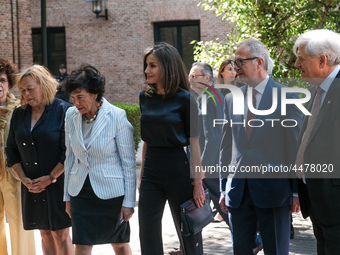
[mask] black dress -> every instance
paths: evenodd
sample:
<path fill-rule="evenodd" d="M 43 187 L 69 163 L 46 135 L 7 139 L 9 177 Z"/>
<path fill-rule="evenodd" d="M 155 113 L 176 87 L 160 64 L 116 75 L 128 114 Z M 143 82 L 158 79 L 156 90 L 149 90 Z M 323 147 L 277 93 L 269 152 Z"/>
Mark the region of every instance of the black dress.
<path fill-rule="evenodd" d="M 31 131 L 31 108 L 28 104 L 26 109 L 19 107 L 13 113 L 6 149 L 8 166 L 12 166 L 17 163 L 21 163 L 23 170 L 28 178 L 34 179 L 49 174 L 59 162 L 64 165 L 65 155 L 64 122 L 66 111 L 71 105 L 61 100 L 55 99 L 53 103 L 46 106 L 42 115 Z M 29 230 L 36 229 L 49 230 L 53 231 L 66 228 L 71 226 L 71 221 L 68 215 L 65 211 L 65 204 L 63 200 L 64 173 L 57 178 L 57 183 L 52 183 L 46 187 L 45 191 L 37 194 L 29 192 L 27 188 L 22 183 L 21 187 L 23 220 L 24 229 Z"/>
<path fill-rule="evenodd" d="M 140 95 L 140 106 L 142 114 L 141 119 L 141 130 L 142 140 L 146 142 L 147 148 L 145 156 L 143 176 L 141 182 L 139 202 L 139 218 L 141 250 L 142 255 L 157 255 L 164 254 L 162 240 L 161 221 L 165 204 L 167 200 L 170 207 L 177 232 L 180 241 L 183 254 L 189 255 L 193 254 L 198 255 L 203 254 L 202 239 L 201 232 L 187 237 L 181 236 L 180 225 L 180 205 L 193 197 L 193 187 L 191 183 L 189 162 L 183 147 L 189 145 L 189 137 L 198 137 L 197 126 L 197 115 L 198 117 L 197 105 L 194 99 L 188 91 L 178 91 L 175 95 L 165 100 L 162 95 L 155 94 L 150 97 L 146 96 L 143 91 Z"/>

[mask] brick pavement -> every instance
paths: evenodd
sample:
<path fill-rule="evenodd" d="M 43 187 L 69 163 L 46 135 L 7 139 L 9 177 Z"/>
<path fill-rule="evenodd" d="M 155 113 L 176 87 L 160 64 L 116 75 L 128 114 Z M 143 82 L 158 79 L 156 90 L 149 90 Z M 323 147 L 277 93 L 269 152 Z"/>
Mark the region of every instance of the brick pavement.
<path fill-rule="evenodd" d="M 232 255 L 232 247 L 229 228 L 228 230 L 226 223 L 222 222 L 223 223 L 210 223 L 203 231 L 203 235 L 204 255 Z M 302 217 L 300 213 L 296 214 L 293 214 L 293 223 L 295 230 L 295 238 L 290 243 L 290 255 L 316 255 L 316 242 L 313 233 L 311 223 L 309 219 L 305 220 Z M 171 214 L 168 206 L 166 206 L 163 218 L 163 236 L 164 254 L 167 255 L 170 250 L 179 246 L 179 244 L 174 226 L 172 220 Z M 130 221 L 131 231 L 131 237 L 130 244 L 134 255 L 139 255 L 140 251 L 138 223 L 138 207 L 136 207 L 136 212 Z M 109 255 L 114 253 L 110 245 L 100 245 L 94 246 L 92 253 L 94 255 Z M 37 255 L 42 255 L 41 242 L 39 231 L 35 230 Z M 141 145 L 137 153 L 137 161 L 139 164 L 141 157 Z M 137 166 L 137 177 L 138 179 L 140 166 Z M 258 253 L 260 255 L 264 255 L 263 251 Z M 8 232 L 8 223 L 6 227 Z"/>
<path fill-rule="evenodd" d="M 224 222 L 220 223 L 211 223 L 203 230 L 204 248 L 204 255 L 227 255 L 232 254 L 232 247 L 229 230 Z M 316 242 L 312 232 L 311 221 L 302 219 L 301 214 L 293 214 L 293 222 L 295 230 L 295 238 L 290 243 L 290 255 L 316 255 Z M 163 230 L 164 254 L 168 254 L 168 251 L 179 246 L 176 233 L 173 224 L 169 208 L 166 206 L 163 218 Z M 138 230 L 137 207 L 136 212 L 131 221 L 131 247 L 133 251 L 133 255 L 139 255 L 140 253 Z M 95 255 L 105 255 L 114 254 L 114 253 L 110 245 L 97 245 L 99 246 L 94 246 L 92 254 Z M 42 255 L 41 242 L 39 231 L 35 230 L 37 255 Z M 264 253 L 260 251 L 259 255 L 263 255 Z"/>

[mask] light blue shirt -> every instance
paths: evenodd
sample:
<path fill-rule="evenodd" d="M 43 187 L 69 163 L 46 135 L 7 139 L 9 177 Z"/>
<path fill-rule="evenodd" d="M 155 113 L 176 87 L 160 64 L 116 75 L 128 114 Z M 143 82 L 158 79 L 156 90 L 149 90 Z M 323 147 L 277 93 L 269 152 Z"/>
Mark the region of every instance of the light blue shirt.
<path fill-rule="evenodd" d="M 322 98 L 321 101 L 321 105 L 323 104 L 324 100 L 329 89 L 332 83 L 336 77 L 340 70 L 340 65 L 338 65 L 328 76 L 320 85 L 320 89 L 321 87 L 323 90 Z"/>

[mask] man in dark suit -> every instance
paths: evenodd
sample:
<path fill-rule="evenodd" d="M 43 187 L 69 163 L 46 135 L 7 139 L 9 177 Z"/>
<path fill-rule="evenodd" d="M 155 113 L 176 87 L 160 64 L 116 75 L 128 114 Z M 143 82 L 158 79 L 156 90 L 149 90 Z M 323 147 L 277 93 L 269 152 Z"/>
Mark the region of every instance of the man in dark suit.
<path fill-rule="evenodd" d="M 297 175 L 302 178 L 298 180 L 298 188 L 302 214 L 304 218 L 309 216 L 313 224 L 314 234 L 317 240 L 317 251 L 319 255 L 329 255 L 340 254 L 340 140 L 340 65 L 340 35 L 328 30 L 315 30 L 304 33 L 300 36 L 295 43 L 293 50 L 297 57 L 295 65 L 301 72 L 302 79 L 313 85 L 310 91 L 312 95 L 307 108 L 311 112 L 311 116 L 305 116 L 303 120 L 302 127 L 298 141 L 298 150 L 296 162 L 297 166 L 303 165 L 304 173 Z M 322 176 L 314 172 L 310 171 L 312 166 L 318 167 L 323 166 L 325 171 Z"/>
<path fill-rule="evenodd" d="M 281 91 L 285 86 L 275 82 L 267 73 L 269 57 L 268 50 L 264 44 L 254 39 L 247 39 L 239 44 L 235 53 L 235 69 L 241 81 L 247 85 L 241 87 L 245 100 L 241 102 L 244 109 L 240 115 L 234 114 L 233 102 L 243 99 L 239 96 L 233 96 L 230 92 L 225 99 L 225 118 L 228 122 L 224 125 L 220 161 L 221 166 L 229 166 L 229 173 L 222 181 L 226 181 L 226 187 L 220 203 L 222 209 L 229 212 L 229 220 L 233 243 L 234 255 L 253 255 L 254 243 L 258 222 L 262 239 L 265 254 L 288 255 L 289 251 L 290 225 L 290 211 L 295 212 L 299 211 L 297 194 L 296 180 L 292 179 L 282 171 L 275 173 L 263 173 L 264 167 L 277 169 L 287 167 L 295 162 L 295 150 L 302 117 L 301 113 L 295 105 L 286 105 L 286 115 L 281 114 Z M 277 97 L 277 107 L 272 112 L 261 116 L 259 111 L 270 109 Z M 286 127 L 280 123 L 287 119 L 294 120 L 294 125 Z M 287 98 L 294 99 L 298 98 L 297 93 L 288 93 Z M 269 120 L 276 120 L 275 123 Z M 260 173 L 256 173 L 257 169 Z"/>
<path fill-rule="evenodd" d="M 207 171 L 203 180 L 204 187 L 209 189 L 210 197 L 214 204 L 215 208 L 226 222 L 228 225 L 228 215 L 221 210 L 219 203 L 220 196 L 219 179 L 219 172 L 216 168 L 219 163 L 219 157 L 220 145 L 222 137 L 222 125 L 214 125 L 214 119 L 223 119 L 223 114 L 224 98 L 222 93 L 217 89 L 215 89 L 213 84 L 214 80 L 212 67 L 208 64 L 204 63 L 196 62 L 193 64 L 189 74 L 189 81 L 192 89 L 199 95 L 197 100 L 199 111 L 198 121 L 199 141 L 201 152 L 201 164 L 204 170 Z M 206 107 L 206 112 L 203 112 L 203 103 Z"/>
<path fill-rule="evenodd" d="M 56 98 L 58 98 L 67 102 L 70 102 L 70 95 L 66 93 L 65 93 L 63 85 L 64 80 L 65 80 L 68 75 L 67 71 L 66 66 L 65 64 L 61 64 L 59 67 L 59 74 L 56 75 L 56 79 L 59 83 L 59 85 L 57 89 Z"/>

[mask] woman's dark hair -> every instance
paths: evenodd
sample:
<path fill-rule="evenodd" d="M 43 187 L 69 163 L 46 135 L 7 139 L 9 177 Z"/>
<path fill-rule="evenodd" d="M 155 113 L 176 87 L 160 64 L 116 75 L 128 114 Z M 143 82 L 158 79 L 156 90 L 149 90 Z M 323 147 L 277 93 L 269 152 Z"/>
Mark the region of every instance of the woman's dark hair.
<path fill-rule="evenodd" d="M 89 64 L 83 64 L 77 69 L 72 71 L 67 77 L 63 85 L 66 93 L 71 93 L 78 89 L 85 89 L 89 93 L 94 94 L 98 94 L 96 99 L 99 103 L 102 99 L 103 95 L 105 91 L 105 78 L 96 68 Z"/>
<path fill-rule="evenodd" d="M 157 44 L 152 47 L 147 49 L 144 58 L 144 74 L 146 79 L 145 71 L 147 66 L 146 61 L 147 57 L 152 53 L 157 59 L 160 71 L 161 78 L 161 82 L 163 86 L 165 93 L 164 98 L 168 98 L 172 96 L 179 90 L 184 90 L 189 91 L 189 84 L 187 72 L 181 57 L 176 48 L 166 43 L 162 42 Z M 147 84 L 146 82 L 144 89 L 145 93 L 150 96 L 156 92 L 156 84 Z"/>
<path fill-rule="evenodd" d="M 10 90 L 15 84 L 16 80 L 15 74 L 16 72 L 16 66 L 9 61 L 8 59 L 0 58 L 0 73 L 3 72 L 5 72 L 6 73 L 9 87 Z"/>

